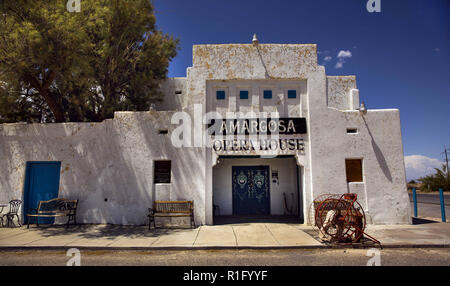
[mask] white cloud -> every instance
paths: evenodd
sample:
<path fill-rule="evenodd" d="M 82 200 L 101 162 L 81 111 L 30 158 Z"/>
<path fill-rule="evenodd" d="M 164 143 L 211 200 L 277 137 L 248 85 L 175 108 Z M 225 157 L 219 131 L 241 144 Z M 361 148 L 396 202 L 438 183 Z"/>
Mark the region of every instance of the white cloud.
<path fill-rule="evenodd" d="M 338 52 L 337 59 L 338 59 L 336 63 L 335 68 L 338 69 L 342 68 L 345 62 L 346 62 L 345 60 L 352 57 L 352 54 L 350 50 L 341 50 Z"/>
<path fill-rule="evenodd" d="M 435 52 L 439 52 L 441 50 L 439 48 L 435 48 L 433 49 Z"/>
<path fill-rule="evenodd" d="M 345 62 L 338 61 L 335 66 L 336 69 L 339 69 L 343 67 L 343 63 Z"/>
<path fill-rule="evenodd" d="M 347 50 L 340 50 L 337 56 L 337 58 L 341 59 L 350 58 L 352 57 L 352 55 L 351 51 Z"/>
<path fill-rule="evenodd" d="M 323 60 L 326 62 L 330 61 L 332 58 L 331 56 L 326 56 L 326 58 L 325 56 Z"/>
<path fill-rule="evenodd" d="M 436 173 L 434 168 L 441 168 L 443 163 L 437 159 L 431 158 L 421 155 L 410 155 L 410 156 L 404 156 L 407 181 L 414 180 L 428 175 Z"/>

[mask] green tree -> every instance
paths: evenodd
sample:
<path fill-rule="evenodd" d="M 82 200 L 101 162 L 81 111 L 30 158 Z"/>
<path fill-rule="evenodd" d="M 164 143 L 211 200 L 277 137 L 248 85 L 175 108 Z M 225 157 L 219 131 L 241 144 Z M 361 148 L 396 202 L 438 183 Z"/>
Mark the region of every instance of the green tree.
<path fill-rule="evenodd" d="M 423 177 L 417 180 L 422 184 L 422 189 L 429 189 L 435 191 L 436 191 L 440 188 L 441 188 L 445 191 L 446 191 L 450 190 L 450 177 L 445 164 L 443 164 L 442 169 L 435 168 L 436 172 L 435 174 L 430 175 Z"/>
<path fill-rule="evenodd" d="M 81 0 L 81 12 L 73 13 L 66 11 L 66 0 L 41 1 L 37 0 L 4 0 L 0 5 L 0 122 L 14 122 L 18 121 L 35 122 L 97 121 L 113 117 L 114 111 L 121 110 L 139 111 L 148 109 L 151 103 L 161 99 L 162 95 L 159 90 L 159 84 L 166 78 L 169 61 L 176 55 L 178 41 L 156 29 L 153 8 L 149 0 Z"/>

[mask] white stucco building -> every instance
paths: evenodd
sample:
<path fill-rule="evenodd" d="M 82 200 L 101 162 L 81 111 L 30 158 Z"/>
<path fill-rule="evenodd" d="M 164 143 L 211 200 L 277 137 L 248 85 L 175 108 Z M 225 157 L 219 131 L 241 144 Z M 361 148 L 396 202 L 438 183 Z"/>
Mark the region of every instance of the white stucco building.
<path fill-rule="evenodd" d="M 314 197 L 326 193 L 357 193 L 359 203 L 363 206 L 369 223 L 380 224 L 411 224 L 409 199 L 407 194 L 399 111 L 394 109 L 360 111 L 359 93 L 354 76 L 326 76 L 325 67 L 317 64 L 317 47 L 312 44 L 227 44 L 223 45 L 197 45 L 193 47 L 193 66 L 189 67 L 185 78 L 170 78 L 163 84 L 164 100 L 148 112 L 115 112 L 115 118 L 99 123 L 27 124 L 0 124 L 0 202 L 4 203 L 12 199 L 22 199 L 26 208 L 37 198 L 46 199 L 56 196 L 79 200 L 77 221 L 87 223 L 146 224 L 147 209 L 156 200 L 194 200 L 196 224 L 213 224 L 213 209 L 219 215 L 296 215 L 299 223 L 306 223 L 310 204 Z M 225 119 L 236 118 L 236 112 L 243 112 L 243 117 L 258 137 L 255 142 L 247 138 L 225 138 L 213 141 L 213 146 L 205 146 L 203 140 L 210 137 L 202 117 L 209 112 L 215 112 Z M 253 125 L 252 118 L 259 118 L 265 114 L 271 118 L 279 117 L 275 124 L 282 122 L 277 137 L 261 138 L 265 124 L 271 120 L 260 119 Z M 183 124 L 191 126 L 189 134 L 180 132 Z M 175 146 L 181 135 L 184 146 Z M 236 121 L 231 120 L 231 128 L 236 127 Z"/>

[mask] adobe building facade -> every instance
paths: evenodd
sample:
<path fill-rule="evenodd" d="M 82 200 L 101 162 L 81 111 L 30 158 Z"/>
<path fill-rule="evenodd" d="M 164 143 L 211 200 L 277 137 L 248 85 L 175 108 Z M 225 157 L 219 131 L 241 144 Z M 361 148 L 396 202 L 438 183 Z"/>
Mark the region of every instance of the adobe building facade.
<path fill-rule="evenodd" d="M 38 198 L 47 199 L 55 196 L 79 200 L 77 221 L 83 223 L 146 224 L 147 210 L 155 200 L 194 200 L 196 224 L 214 224 L 214 215 L 254 216 L 289 215 L 297 217 L 299 223 L 306 223 L 311 201 L 322 193 L 356 193 L 370 224 L 411 224 L 409 197 L 407 193 L 399 111 L 395 109 L 373 110 L 362 111 L 355 76 L 326 76 L 325 67 L 317 64 L 317 47 L 312 44 L 227 44 L 223 45 L 194 45 L 193 50 L 193 66 L 189 67 L 185 78 L 170 78 L 161 87 L 166 97 L 147 112 L 116 112 L 114 118 L 98 123 L 0 124 L 0 202 L 5 203 L 12 199 L 23 199 L 25 208 Z M 230 135 L 220 137 L 227 128 L 233 129 Z M 214 121 L 204 121 L 207 114 L 213 114 Z M 220 127 L 213 137 L 211 126 Z"/>

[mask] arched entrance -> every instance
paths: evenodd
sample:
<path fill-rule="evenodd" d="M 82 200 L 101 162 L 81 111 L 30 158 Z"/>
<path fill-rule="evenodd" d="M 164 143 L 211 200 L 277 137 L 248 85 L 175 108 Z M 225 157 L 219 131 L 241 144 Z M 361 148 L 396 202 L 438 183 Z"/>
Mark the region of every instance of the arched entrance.
<path fill-rule="evenodd" d="M 214 224 L 245 222 L 281 222 L 304 223 L 303 210 L 303 183 L 301 169 L 298 165 L 294 155 L 284 155 L 271 158 L 266 158 L 259 156 L 220 156 L 212 171 L 213 207 Z"/>

